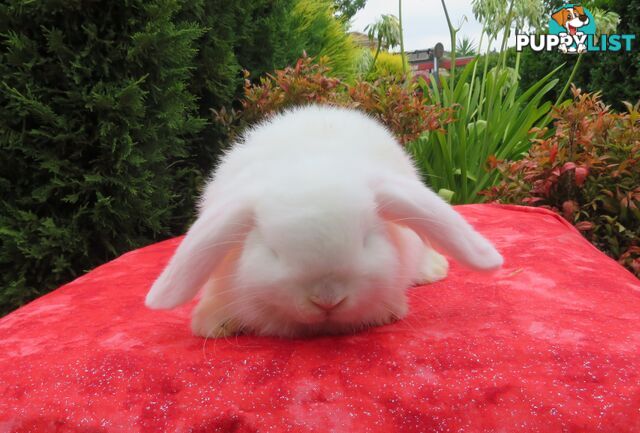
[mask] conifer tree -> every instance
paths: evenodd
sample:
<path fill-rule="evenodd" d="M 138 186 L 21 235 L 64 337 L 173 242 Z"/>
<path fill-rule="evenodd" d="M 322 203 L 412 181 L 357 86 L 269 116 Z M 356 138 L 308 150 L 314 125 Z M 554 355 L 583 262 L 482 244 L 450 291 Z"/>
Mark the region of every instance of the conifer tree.
<path fill-rule="evenodd" d="M 196 115 L 196 100 L 187 88 L 194 67 L 195 41 L 204 32 L 197 24 L 173 21 L 182 6 L 178 0 L 130 0 L 126 2 L 93 2 L 78 0 L 34 2 L 7 0 L 0 5 L 0 285 L 0 314 L 124 251 L 152 241 L 161 233 L 180 233 L 189 219 L 194 186 L 202 174 L 182 162 L 189 152 L 188 140 L 202 128 L 204 121 Z"/>

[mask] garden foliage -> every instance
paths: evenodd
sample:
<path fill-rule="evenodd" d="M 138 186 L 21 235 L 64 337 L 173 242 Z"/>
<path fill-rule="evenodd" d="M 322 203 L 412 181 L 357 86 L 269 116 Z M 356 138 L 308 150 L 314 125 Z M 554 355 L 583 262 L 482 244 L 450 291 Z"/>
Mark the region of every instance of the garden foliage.
<path fill-rule="evenodd" d="M 350 35 L 346 34 L 346 23 L 336 19 L 333 13 L 333 5 L 331 0 L 297 0 L 292 14 L 294 26 L 293 35 L 297 41 L 297 46 L 295 50 L 291 50 L 285 62 L 273 66 L 269 72 L 293 64 L 305 52 L 317 58 L 325 58 L 329 69 L 326 74 L 351 82 L 355 77 L 355 62 L 358 54 L 358 50 Z"/>
<path fill-rule="evenodd" d="M 455 120 L 447 124 L 443 129 L 425 133 L 408 146 L 422 172 L 425 182 L 451 203 L 468 203 L 481 201 L 480 192 L 497 182 L 496 172 L 485 169 L 486 165 L 492 158 L 515 159 L 528 149 L 531 128 L 545 124 L 552 104 L 544 100 L 545 96 L 557 82 L 552 71 L 525 88 L 520 86 L 521 78 L 519 67 L 521 53 L 516 53 L 512 64 L 507 43 L 516 15 L 512 1 L 506 4 L 498 2 L 474 2 L 475 7 L 479 7 L 477 15 L 483 25 L 478 47 L 479 51 L 485 50 L 482 40 L 487 39 L 487 49 L 496 41 L 501 40 L 500 49 L 496 54 L 479 56 L 462 68 L 456 67 L 456 43 L 459 30 L 451 21 L 444 1 L 442 3 L 450 34 L 450 66 L 447 73 L 423 83 L 423 91 L 432 102 L 453 111 Z"/>
<path fill-rule="evenodd" d="M 403 69 L 403 60 L 401 55 L 387 52 L 380 52 L 376 61 L 372 69 L 368 66 L 366 73 L 362 75 L 366 81 L 374 82 L 379 79 L 387 79 L 390 77 L 394 77 L 398 80 L 406 79 L 409 80 L 411 79 L 409 63 L 405 60 Z"/>
<path fill-rule="evenodd" d="M 562 215 L 571 222 L 596 246 L 640 276 L 640 103 L 634 105 L 626 104 L 626 113 L 616 113 L 603 103 L 599 94 L 585 94 L 573 86 L 574 103 L 554 110 L 555 132 L 549 137 L 545 130 L 538 131 L 540 136 L 532 141 L 532 146 L 526 157 L 517 161 L 494 161 L 502 177 L 502 182 L 484 193 L 489 199 L 505 203 L 512 203 L 546 207 Z"/>
<path fill-rule="evenodd" d="M 484 65 L 477 65 L 478 59 L 468 64 L 462 70 L 440 79 L 440 87 L 434 79 L 423 85 L 424 91 L 434 103 L 453 110 L 455 121 L 448 123 L 443 129 L 425 133 L 412 143 L 409 147 L 428 184 L 453 203 L 463 203 L 476 202 L 482 199 L 479 192 L 495 183 L 497 179 L 496 173 L 487 170 L 485 165 L 491 158 L 508 159 L 516 158 L 528 149 L 531 128 L 544 122 L 544 118 L 551 108 L 551 104 L 543 101 L 545 95 L 556 83 L 552 72 L 528 88 L 520 89 L 519 84 L 520 77 L 516 69 L 506 66 L 503 59 L 494 68 L 488 69 L 489 56 L 484 56 Z M 484 73 L 478 74 L 479 68 Z"/>
<path fill-rule="evenodd" d="M 266 73 L 293 64 L 305 51 L 315 56 L 331 55 L 331 74 L 350 81 L 355 73 L 357 53 L 353 42 L 345 30 L 345 23 L 333 16 L 333 3 L 329 0 L 244 0 L 232 1 L 191 0 L 183 3 L 183 9 L 179 16 L 180 20 L 199 23 L 207 32 L 196 42 L 197 52 L 193 75 L 189 89 L 198 99 L 199 115 L 203 118 L 210 118 L 210 109 L 231 108 L 242 95 L 244 78 L 242 72 L 243 68 L 252 72 L 248 79 L 256 80 Z M 209 122 L 192 143 L 193 149 L 187 162 L 205 173 L 213 167 L 228 139 L 220 125 Z"/>
<path fill-rule="evenodd" d="M 436 105 L 428 104 L 416 83 L 403 82 L 393 76 L 382 78 L 373 83 L 360 81 L 350 84 L 331 76 L 330 69 L 322 59 L 315 61 L 310 56 L 303 56 L 295 65 L 265 76 L 256 83 L 246 81 L 241 110 L 219 110 L 214 113 L 214 122 L 226 125 L 231 136 L 240 135 L 243 129 L 287 108 L 299 105 L 317 103 L 344 106 L 360 109 L 374 116 L 387 126 L 403 144 L 416 139 L 425 131 L 442 130 L 443 126 L 452 121 L 451 116 L 452 110 L 445 110 Z"/>

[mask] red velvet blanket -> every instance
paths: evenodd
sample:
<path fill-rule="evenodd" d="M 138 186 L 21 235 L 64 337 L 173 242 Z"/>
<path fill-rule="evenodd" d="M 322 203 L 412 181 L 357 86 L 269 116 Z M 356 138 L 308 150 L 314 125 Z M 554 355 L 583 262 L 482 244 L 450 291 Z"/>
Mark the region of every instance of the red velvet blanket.
<path fill-rule="evenodd" d="M 248 337 L 206 341 L 189 334 L 189 314 L 193 304 L 171 311 L 148 311 L 143 305 L 143 297 L 181 239 L 174 239 L 130 252 L 41 298 L 0 320 L 0 432 L 495 432 L 640 432 L 640 281 L 589 244 L 569 224 L 550 212 L 532 208 L 474 205 L 457 208 L 506 256 L 505 267 L 493 275 L 475 273 L 452 263 L 449 277 L 441 282 L 411 289 L 411 312 L 406 320 L 355 335 L 297 340 Z"/>

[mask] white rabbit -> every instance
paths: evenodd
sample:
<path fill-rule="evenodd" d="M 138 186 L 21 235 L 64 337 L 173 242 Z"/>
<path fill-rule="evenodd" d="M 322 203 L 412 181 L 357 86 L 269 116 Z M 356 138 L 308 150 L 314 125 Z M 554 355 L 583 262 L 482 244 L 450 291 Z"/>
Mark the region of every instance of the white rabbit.
<path fill-rule="evenodd" d="M 478 270 L 491 270 L 501 266 L 503 259 L 493 246 L 436 194 L 423 185 L 412 161 L 386 128 L 363 113 L 349 109 L 312 105 L 294 109 L 278 115 L 250 130 L 224 157 L 203 194 L 197 219 L 146 297 L 146 305 L 154 309 L 173 308 L 190 300 L 204 287 L 203 295 L 193 314 L 192 329 L 196 335 L 216 337 L 242 332 L 255 334 L 293 337 L 323 333 L 341 333 L 390 322 L 405 316 L 408 308 L 405 290 L 413 284 L 437 280 L 446 276 L 448 265 L 445 258 L 429 248 L 429 244 L 463 264 Z"/>

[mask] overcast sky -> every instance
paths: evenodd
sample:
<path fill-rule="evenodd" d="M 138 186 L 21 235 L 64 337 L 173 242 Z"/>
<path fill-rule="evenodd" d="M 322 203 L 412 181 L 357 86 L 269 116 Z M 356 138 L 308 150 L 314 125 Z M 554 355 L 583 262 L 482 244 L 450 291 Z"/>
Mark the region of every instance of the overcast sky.
<path fill-rule="evenodd" d="M 403 12 L 404 42 L 406 51 L 431 48 L 438 42 L 442 42 L 448 52 L 450 45 L 450 38 L 445 16 L 440 0 L 403 0 L 402 4 Z M 479 40 L 482 26 L 475 19 L 472 12 L 470 0 L 445 0 L 453 25 L 458 27 L 465 15 L 466 19 L 458 36 L 468 36 L 477 44 Z M 367 25 L 373 23 L 383 14 L 392 14 L 398 16 L 398 0 L 368 0 L 364 9 L 360 10 L 352 19 L 351 31 L 363 32 Z"/>

